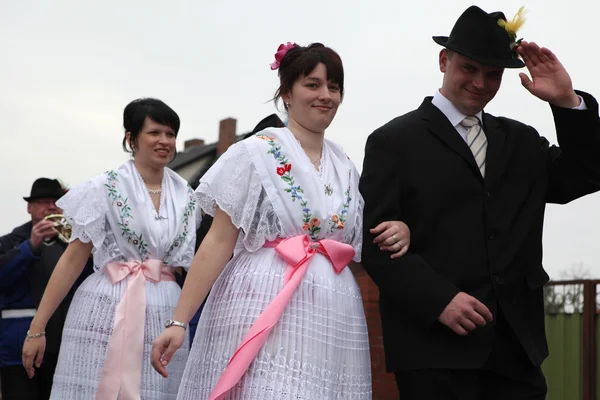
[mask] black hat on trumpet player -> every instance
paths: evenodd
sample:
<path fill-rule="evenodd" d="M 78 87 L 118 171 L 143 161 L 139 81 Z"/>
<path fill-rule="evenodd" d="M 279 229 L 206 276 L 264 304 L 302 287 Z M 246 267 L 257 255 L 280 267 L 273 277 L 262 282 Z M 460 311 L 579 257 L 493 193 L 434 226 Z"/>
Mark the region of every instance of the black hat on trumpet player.
<path fill-rule="evenodd" d="M 39 178 L 32 184 L 31 192 L 29 197 L 23 197 L 24 201 L 30 202 L 40 198 L 53 198 L 58 199 L 64 195 L 65 191 L 59 181 L 55 179 L 43 178 Z"/>

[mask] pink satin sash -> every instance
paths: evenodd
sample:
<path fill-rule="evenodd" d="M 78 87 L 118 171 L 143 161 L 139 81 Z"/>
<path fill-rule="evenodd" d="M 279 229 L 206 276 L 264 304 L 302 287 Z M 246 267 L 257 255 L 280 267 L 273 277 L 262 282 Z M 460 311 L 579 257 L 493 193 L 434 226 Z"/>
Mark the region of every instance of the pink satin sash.
<path fill-rule="evenodd" d="M 112 283 L 115 284 L 132 275 L 127 284 L 126 290 L 116 310 L 112 334 L 109 343 L 96 397 L 97 400 L 116 400 L 120 394 L 120 400 L 140 400 L 140 393 L 144 338 L 146 299 L 145 284 L 147 280 L 154 282 L 158 282 L 162 280 L 175 280 L 172 269 L 159 260 L 151 259 L 146 261 L 112 262 L 105 267 L 105 271 Z"/>
<path fill-rule="evenodd" d="M 287 263 L 284 278 L 284 285 L 282 289 L 257 319 L 234 354 L 209 397 L 209 400 L 221 400 L 226 394 L 242 377 L 264 343 L 272 329 L 278 321 L 304 276 L 312 258 L 317 253 L 321 253 L 329 259 L 336 273 L 339 274 L 348 264 L 354 256 L 354 250 L 350 245 L 327 239 L 316 242 L 310 242 L 306 234 L 285 239 L 280 239 L 274 242 L 267 242 L 264 247 L 272 247 Z"/>

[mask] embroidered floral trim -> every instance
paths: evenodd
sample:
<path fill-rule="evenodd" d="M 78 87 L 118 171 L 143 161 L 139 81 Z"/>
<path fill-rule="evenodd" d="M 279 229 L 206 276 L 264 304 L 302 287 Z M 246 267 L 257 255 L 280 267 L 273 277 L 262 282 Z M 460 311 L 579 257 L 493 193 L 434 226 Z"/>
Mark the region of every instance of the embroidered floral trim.
<path fill-rule="evenodd" d="M 268 154 L 272 154 L 279 164 L 281 166 L 276 168 L 276 172 L 286 184 L 288 186 L 284 189 L 288 194 L 289 192 L 294 203 L 297 199 L 303 208 L 303 224 L 302 228 L 306 231 L 312 241 L 317 241 L 321 228 L 321 222 L 318 218 L 313 217 L 307 200 L 303 198 L 304 191 L 300 186 L 296 185 L 293 175 L 291 174 L 292 164 L 290 164 L 285 156 L 281 151 L 281 146 L 276 143 L 274 138 L 272 137 L 260 134 L 255 136 L 258 138 L 266 141 L 271 148 L 269 149 Z"/>
<path fill-rule="evenodd" d="M 312 241 L 319 241 L 318 236 L 321 231 L 321 221 L 318 217 L 313 217 L 308 201 L 302 196 L 304 192 L 300 186 L 296 184 L 293 176 L 291 173 L 292 165 L 281 151 L 281 146 L 275 142 L 275 138 L 259 133 L 256 137 L 267 142 L 270 147 L 267 153 L 272 154 L 280 166 L 276 168 L 276 172 L 281 178 L 287 186 L 284 190 L 291 194 L 292 202 L 299 201 L 303 212 L 302 229 L 306 231 L 309 237 Z M 351 187 L 349 186 L 345 193 L 346 199 L 339 214 L 334 214 L 331 220 L 334 223 L 331 230 L 344 228 L 351 199 L 350 192 Z"/>
<path fill-rule="evenodd" d="M 131 208 L 128 204 L 128 198 L 123 198 L 117 189 L 118 175 L 116 171 L 107 171 L 107 182 L 105 185 L 108 190 L 108 196 L 118 208 L 119 214 L 119 226 L 121 230 L 121 234 L 127 238 L 128 242 L 136 246 L 141 260 L 146 260 L 150 257 L 150 253 L 147 248 L 147 244 L 144 240 L 141 234 L 139 236 L 136 232 L 129 228 L 129 222 L 133 217 L 130 212 Z"/>
<path fill-rule="evenodd" d="M 350 186 L 345 192 L 346 199 L 342 207 L 340 214 L 334 214 L 331 219 L 332 224 L 331 231 L 335 229 L 339 230 L 344 229 L 347 218 L 349 205 L 351 200 L 350 193 Z"/>
<path fill-rule="evenodd" d="M 176 237 L 171 245 L 165 254 L 163 263 L 168 264 L 167 260 L 169 259 L 174 249 L 178 248 L 182 243 L 184 243 L 188 235 L 188 225 L 190 216 L 194 216 L 194 211 L 196 207 L 196 201 L 194 192 L 192 188 L 188 185 L 188 200 L 185 211 L 183 215 L 183 231 Z"/>
<path fill-rule="evenodd" d="M 127 238 L 128 242 L 136 246 L 141 260 L 146 260 L 150 258 L 150 254 L 147 243 L 143 239 L 142 235 L 129 228 L 130 219 L 134 219 L 131 213 L 131 208 L 128 204 L 128 199 L 123 197 L 119 192 L 117 188 L 118 180 L 118 175 L 116 171 L 107 171 L 107 182 L 105 185 L 108 190 L 108 196 L 118 208 L 119 214 L 119 226 L 121 230 L 121 234 Z M 188 185 L 188 200 L 185 211 L 183 215 L 183 231 L 175 238 L 167 251 L 163 259 L 163 264 L 168 264 L 168 259 L 174 250 L 184 243 L 189 233 L 188 229 L 190 216 L 193 216 L 196 206 L 196 201 L 194 192 Z"/>

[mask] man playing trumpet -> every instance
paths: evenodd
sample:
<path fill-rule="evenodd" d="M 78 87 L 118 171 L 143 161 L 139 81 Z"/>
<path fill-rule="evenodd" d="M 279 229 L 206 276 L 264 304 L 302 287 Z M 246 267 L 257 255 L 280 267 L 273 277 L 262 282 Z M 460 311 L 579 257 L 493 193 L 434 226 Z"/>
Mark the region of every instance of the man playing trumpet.
<path fill-rule="evenodd" d="M 0 385 L 3 400 L 20 399 L 49 399 L 62 333 L 62 329 L 70 301 L 70 296 L 65 299 L 47 326 L 48 336 L 46 353 L 44 361 L 33 380 L 29 380 L 26 372 L 22 366 L 21 353 L 22 346 L 28 335 L 27 331 L 48 281 L 57 262 L 66 248 L 65 240 L 68 241 L 69 227 L 62 224 L 61 211 L 55 203 L 66 191 L 56 179 L 40 178 L 33 183 L 30 196 L 23 199 L 27 202 L 27 210 L 31 217 L 30 221 L 16 228 L 9 234 L 0 237 Z M 89 262 L 85 272 L 80 279 L 84 279 L 92 270 L 92 266 Z"/>

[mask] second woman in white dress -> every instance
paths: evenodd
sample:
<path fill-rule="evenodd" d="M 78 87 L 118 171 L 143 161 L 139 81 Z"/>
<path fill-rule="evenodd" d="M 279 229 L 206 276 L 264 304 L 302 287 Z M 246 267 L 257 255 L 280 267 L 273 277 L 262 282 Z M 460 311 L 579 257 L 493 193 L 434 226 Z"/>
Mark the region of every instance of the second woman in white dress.
<path fill-rule="evenodd" d="M 175 280 L 175 268 L 187 268 L 193 257 L 196 227 L 197 205 L 194 193 L 185 180 L 165 166 L 174 158 L 179 121 L 177 114 L 159 99 L 139 99 L 129 104 L 124 110 L 125 141 L 133 150 L 133 158 L 117 169 L 109 171 L 74 188 L 60 200 L 60 206 L 72 227 L 71 242 L 54 270 L 36 315 L 31 324 L 30 333 L 23 350 L 24 365 L 31 377 L 35 372 L 34 365 L 42 362 L 45 340 L 42 335 L 46 323 L 81 271 L 91 252 L 93 253 L 95 272 L 84 281 L 73 298 L 65 323 L 57 367 L 54 377 L 51 399 L 62 400 L 151 400 L 175 399 L 188 354 L 187 341 L 175 355 L 169 369 L 170 379 L 163 379 L 152 370 L 149 360 L 152 339 L 162 331 L 166 319 L 171 316 L 181 291 Z"/>

